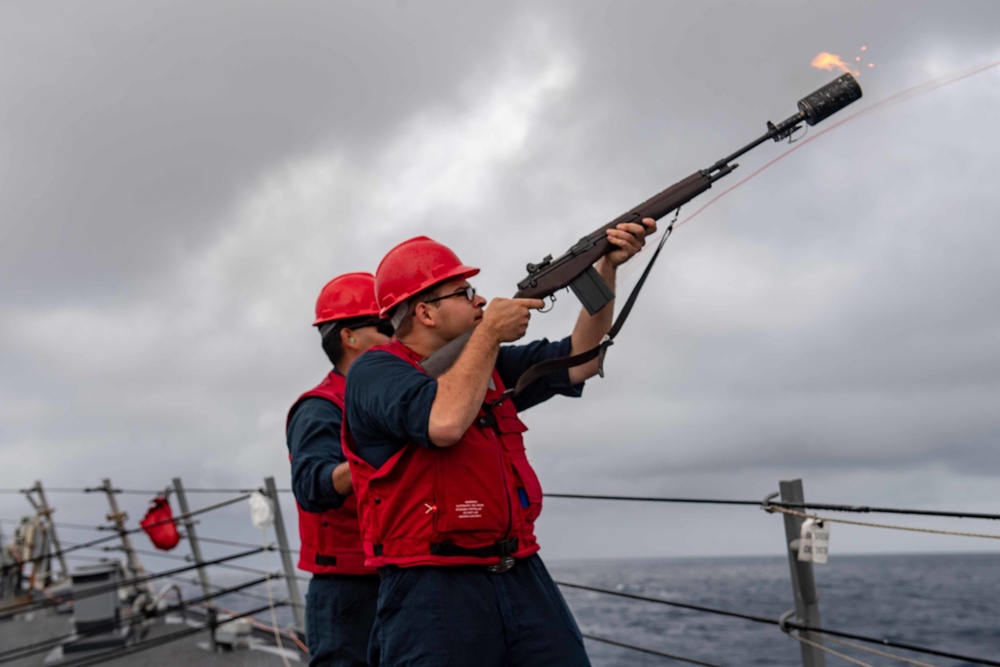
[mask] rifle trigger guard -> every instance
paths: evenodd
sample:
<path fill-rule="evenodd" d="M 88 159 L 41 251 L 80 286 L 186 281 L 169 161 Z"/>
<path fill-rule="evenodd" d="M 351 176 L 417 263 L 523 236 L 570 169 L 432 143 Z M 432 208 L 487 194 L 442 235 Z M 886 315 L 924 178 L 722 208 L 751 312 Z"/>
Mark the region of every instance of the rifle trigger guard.
<path fill-rule="evenodd" d="M 549 295 L 550 305 L 546 308 L 539 310 L 538 313 L 542 314 L 550 312 L 553 310 L 555 303 L 557 299 L 554 293 Z"/>
<path fill-rule="evenodd" d="M 603 366 L 607 349 L 615 342 L 606 333 L 599 343 L 598 367 L 597 371 L 599 376 L 603 379 L 605 376 Z"/>

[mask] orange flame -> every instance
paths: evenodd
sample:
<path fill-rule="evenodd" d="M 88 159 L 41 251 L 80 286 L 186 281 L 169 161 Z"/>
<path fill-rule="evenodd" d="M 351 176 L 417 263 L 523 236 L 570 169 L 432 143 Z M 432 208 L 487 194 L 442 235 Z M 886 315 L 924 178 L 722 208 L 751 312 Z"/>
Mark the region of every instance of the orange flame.
<path fill-rule="evenodd" d="M 833 54 L 826 52 L 821 52 L 811 61 L 811 66 L 829 71 L 837 68 L 844 72 L 850 73 L 851 71 L 838 55 Z"/>

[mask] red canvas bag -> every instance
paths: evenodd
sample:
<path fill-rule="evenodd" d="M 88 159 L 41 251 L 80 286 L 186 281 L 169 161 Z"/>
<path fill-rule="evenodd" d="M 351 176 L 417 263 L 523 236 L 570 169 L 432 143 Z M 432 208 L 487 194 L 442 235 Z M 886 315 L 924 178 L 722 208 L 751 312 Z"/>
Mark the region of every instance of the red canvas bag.
<path fill-rule="evenodd" d="M 163 550 L 169 550 L 173 548 L 179 543 L 180 537 L 166 496 L 161 495 L 153 499 L 152 503 L 145 516 L 139 524 L 149 537 L 156 548 Z"/>

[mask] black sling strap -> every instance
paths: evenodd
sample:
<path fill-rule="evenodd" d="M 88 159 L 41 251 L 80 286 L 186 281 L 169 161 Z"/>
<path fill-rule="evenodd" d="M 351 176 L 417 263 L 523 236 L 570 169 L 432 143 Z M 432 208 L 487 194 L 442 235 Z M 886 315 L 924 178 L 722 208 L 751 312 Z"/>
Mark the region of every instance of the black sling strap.
<path fill-rule="evenodd" d="M 638 297 L 639 293 L 643 286 L 666 241 L 670 237 L 677 219 L 676 214 L 660 240 L 654 253 L 611 328 L 598 345 L 584 352 L 574 355 L 538 362 L 527 369 L 520 377 L 515 387 L 506 390 L 499 399 L 484 406 L 488 413 L 503 401 L 518 395 L 533 382 L 549 373 L 578 366 L 599 357 L 598 374 L 603 377 L 603 364 L 606 352 L 623 326 Z"/>

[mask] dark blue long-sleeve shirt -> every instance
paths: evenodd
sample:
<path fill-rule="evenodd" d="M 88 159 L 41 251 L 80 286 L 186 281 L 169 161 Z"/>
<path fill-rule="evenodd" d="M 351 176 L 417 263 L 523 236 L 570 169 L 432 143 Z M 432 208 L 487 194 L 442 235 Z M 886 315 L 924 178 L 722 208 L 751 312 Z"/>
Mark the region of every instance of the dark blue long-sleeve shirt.
<path fill-rule="evenodd" d="M 436 395 L 437 381 L 414 367 L 407 361 L 391 353 L 377 350 L 364 353 L 350 366 L 346 391 L 346 408 L 351 430 L 358 447 L 358 455 L 372 466 L 379 467 L 409 441 L 431 448 L 428 432 L 430 409 Z M 532 365 L 540 361 L 567 356 L 572 348 L 569 337 L 554 343 L 544 339 L 523 345 L 501 346 L 495 366 L 505 386 L 513 387 L 522 374 Z M 545 376 L 530 385 L 513 400 L 518 411 L 523 411 L 556 395 L 576 396 L 582 395 L 583 383 L 570 385 L 568 371 L 564 369 Z"/>
<path fill-rule="evenodd" d="M 310 397 L 301 401 L 294 409 L 290 417 L 286 435 L 291 459 L 293 493 L 302 510 L 317 513 L 339 508 L 347 498 L 335 491 L 332 478 L 334 468 L 346 460 L 339 440 L 343 416 L 339 407 L 327 399 L 319 397 Z"/>

